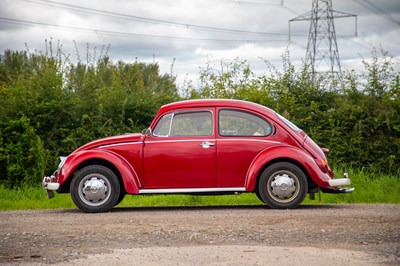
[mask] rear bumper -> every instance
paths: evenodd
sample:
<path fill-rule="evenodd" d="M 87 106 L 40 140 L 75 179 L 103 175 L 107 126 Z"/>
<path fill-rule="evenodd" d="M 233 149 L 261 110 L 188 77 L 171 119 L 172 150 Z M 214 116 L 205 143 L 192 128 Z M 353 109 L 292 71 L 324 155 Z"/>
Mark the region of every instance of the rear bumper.
<path fill-rule="evenodd" d="M 348 174 L 346 173 L 344 173 L 343 178 L 338 178 L 332 179 L 328 181 L 329 185 L 332 188 L 321 188 L 322 192 L 326 193 L 337 194 L 348 194 L 354 192 L 355 189 L 353 188 L 338 188 L 341 186 L 347 186 L 351 184 L 351 180 L 348 178 Z"/>
<path fill-rule="evenodd" d="M 53 198 L 54 196 L 54 190 L 58 190 L 60 188 L 60 184 L 56 182 L 56 177 L 53 175 L 49 177 L 44 177 L 43 180 L 42 184 L 42 188 L 46 190 L 47 193 L 49 198 Z"/>
<path fill-rule="evenodd" d="M 337 179 L 332 179 L 328 181 L 328 182 L 331 187 L 346 186 L 351 184 L 351 182 L 349 178 L 339 178 Z"/>

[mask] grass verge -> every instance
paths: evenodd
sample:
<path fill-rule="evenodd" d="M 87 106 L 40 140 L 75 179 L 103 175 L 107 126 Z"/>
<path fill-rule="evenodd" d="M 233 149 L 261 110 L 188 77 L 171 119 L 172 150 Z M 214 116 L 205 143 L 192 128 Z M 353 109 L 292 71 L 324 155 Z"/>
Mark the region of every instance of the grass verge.
<path fill-rule="evenodd" d="M 337 204 L 360 203 L 372 204 L 383 203 L 389 203 L 400 204 L 400 177 L 396 175 L 387 175 L 371 173 L 361 170 L 349 170 L 348 172 L 355 190 L 352 194 L 341 194 L 341 195 L 321 193 L 321 201 L 319 201 L 317 195 L 316 200 L 311 200 L 307 197 L 303 204 Z M 246 193 L 239 195 L 215 196 L 167 195 L 169 196 L 161 195 L 135 196 L 127 195 L 124 199 L 118 206 L 123 207 L 150 206 L 207 206 L 230 205 L 257 205 L 262 204 L 255 194 L 251 193 Z M 7 189 L 0 185 L 0 210 L 50 209 L 63 208 L 75 208 L 69 194 L 56 194 L 56 198 L 48 199 L 46 193 L 39 187 L 26 186 L 14 189 Z M 340 175 L 343 171 L 337 171 Z"/>

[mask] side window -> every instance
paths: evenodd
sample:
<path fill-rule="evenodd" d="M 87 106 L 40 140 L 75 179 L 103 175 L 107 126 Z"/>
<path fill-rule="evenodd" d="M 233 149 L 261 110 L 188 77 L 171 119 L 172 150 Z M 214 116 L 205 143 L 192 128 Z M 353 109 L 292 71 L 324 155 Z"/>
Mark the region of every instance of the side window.
<path fill-rule="evenodd" d="M 165 115 L 158 121 L 158 122 L 155 128 L 154 127 L 153 135 L 162 137 L 166 137 L 169 135 L 171 122 L 172 114 L 173 113 Z"/>
<path fill-rule="evenodd" d="M 201 111 L 197 112 L 177 113 L 171 113 L 163 116 L 158 122 L 156 126 L 153 131 L 153 135 L 158 137 L 181 136 L 211 136 L 213 132 L 212 113 L 207 111 Z"/>
<path fill-rule="evenodd" d="M 202 112 L 197 112 L 179 113 L 174 115 L 173 118 L 171 132 L 171 136 L 212 136 L 212 113 L 207 111 L 200 111 Z"/>
<path fill-rule="evenodd" d="M 222 136 L 268 136 L 271 132 L 271 126 L 267 121 L 260 117 L 256 115 L 246 112 L 242 111 L 230 110 L 221 110 L 219 113 L 219 134 Z"/>

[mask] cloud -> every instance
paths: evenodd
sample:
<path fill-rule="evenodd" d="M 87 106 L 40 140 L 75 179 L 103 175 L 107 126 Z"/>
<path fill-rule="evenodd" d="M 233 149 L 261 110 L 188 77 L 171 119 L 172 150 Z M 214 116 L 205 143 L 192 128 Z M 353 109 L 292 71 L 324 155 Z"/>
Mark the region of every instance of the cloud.
<path fill-rule="evenodd" d="M 262 1 L 206 0 L 137 0 L 133 1 L 125 0 L 94 1 L 84 0 L 6 0 L 0 2 L 0 49 L 25 50 L 25 42 L 33 50 L 45 50 L 45 40 L 52 38 L 54 43 L 61 42 L 64 53 L 69 54 L 72 60 L 76 60 L 77 54 L 84 58 L 88 48 L 90 53 L 96 51 L 97 55 L 109 45 L 108 55 L 115 61 L 122 60 L 129 62 L 137 60 L 144 62 L 158 62 L 162 72 L 169 73 L 173 62 L 174 74 L 178 75 L 180 82 L 186 77 L 196 78 L 200 68 L 205 66 L 208 60 L 216 60 L 237 58 L 242 61 L 246 60 L 255 72 L 265 71 L 265 59 L 280 66 L 282 54 L 289 48 L 291 60 L 296 64 L 300 65 L 306 53 L 309 22 L 291 22 L 292 36 L 290 46 L 288 42 L 288 21 L 311 10 L 311 0 L 285 0 L 283 7 L 280 0 L 265 1 L 265 4 L 254 4 Z M 381 47 L 395 57 L 400 57 L 400 27 L 396 22 L 400 16 L 400 6 L 397 0 L 381 0 L 378 5 L 373 1 L 353 0 L 333 0 L 333 9 L 358 15 L 358 36 L 354 38 L 354 20 L 348 18 L 335 20 L 337 39 L 340 55 L 345 68 L 359 67 L 362 57 L 369 57 L 372 47 Z M 267 34 L 258 34 L 254 32 L 262 32 Z"/>

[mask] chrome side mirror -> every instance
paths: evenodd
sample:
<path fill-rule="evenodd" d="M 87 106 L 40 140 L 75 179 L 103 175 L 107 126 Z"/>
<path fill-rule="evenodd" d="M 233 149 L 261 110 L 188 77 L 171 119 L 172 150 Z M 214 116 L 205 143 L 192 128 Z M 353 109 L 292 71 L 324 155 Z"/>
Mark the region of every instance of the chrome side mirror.
<path fill-rule="evenodd" d="M 152 129 L 150 128 L 148 128 L 142 131 L 143 136 L 144 135 L 151 136 L 152 134 Z"/>

